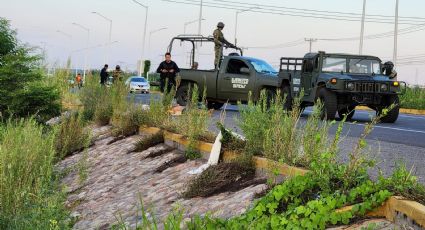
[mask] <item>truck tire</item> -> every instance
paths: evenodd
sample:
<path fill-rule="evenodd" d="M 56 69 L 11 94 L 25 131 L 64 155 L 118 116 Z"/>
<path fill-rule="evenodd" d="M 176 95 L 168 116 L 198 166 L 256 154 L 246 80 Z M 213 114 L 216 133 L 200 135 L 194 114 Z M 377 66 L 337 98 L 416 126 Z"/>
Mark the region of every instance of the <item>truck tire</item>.
<path fill-rule="evenodd" d="M 189 98 L 189 84 L 184 84 L 186 85 L 182 85 L 177 89 L 176 96 L 175 95 L 178 104 L 181 106 L 186 106 L 188 102 Z"/>
<path fill-rule="evenodd" d="M 208 102 L 207 104 L 207 108 L 209 109 L 220 110 L 224 104 L 225 103 L 215 102 Z"/>
<path fill-rule="evenodd" d="M 320 88 L 319 91 L 319 98 L 321 101 L 323 105 L 321 116 L 321 119 L 334 120 L 336 115 L 337 109 L 337 98 L 335 93 L 325 88 Z"/>
<path fill-rule="evenodd" d="M 392 110 L 388 111 L 387 115 L 381 118 L 380 121 L 384 123 L 393 123 L 398 119 L 400 106 L 399 105 L 399 99 L 398 95 L 391 95 L 389 98 L 387 106 L 389 106 L 393 104 L 397 104 L 396 105 Z M 380 107 L 379 106 L 377 113 L 377 115 L 381 115 L 383 110 L 386 108 Z"/>
<path fill-rule="evenodd" d="M 284 85 L 282 89 L 282 96 L 285 101 L 284 102 L 283 106 L 285 110 L 292 110 L 292 102 L 293 104 L 292 96 L 290 92 L 290 86 L 288 85 Z"/>
<path fill-rule="evenodd" d="M 350 107 L 346 107 L 340 110 L 338 110 L 338 114 L 341 119 L 343 119 L 346 114 L 347 116 L 347 120 L 351 120 L 355 112 L 355 107 L 353 106 L 348 106 Z"/>

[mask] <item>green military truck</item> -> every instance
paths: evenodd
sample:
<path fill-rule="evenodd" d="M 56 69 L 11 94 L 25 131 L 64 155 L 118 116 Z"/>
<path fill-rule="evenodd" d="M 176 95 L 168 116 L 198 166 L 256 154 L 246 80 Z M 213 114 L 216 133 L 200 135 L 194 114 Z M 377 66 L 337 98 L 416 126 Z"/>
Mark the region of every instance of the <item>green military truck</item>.
<path fill-rule="evenodd" d="M 278 77 L 278 73 L 271 65 L 264 61 L 256 58 L 244 57 L 240 48 L 236 47 L 227 47 L 236 49 L 240 53 L 232 53 L 224 57 L 222 61 L 219 69 L 205 70 L 200 70 L 196 68 L 186 69 L 181 68 L 180 73 L 181 82 L 177 90 L 176 95 L 177 102 L 181 105 L 186 105 L 188 98 L 188 91 L 195 83 L 200 90 L 206 88 L 206 98 L 208 103 L 208 107 L 212 109 L 220 109 L 224 103 L 236 103 L 239 101 L 243 103 L 247 102 L 250 91 L 254 101 L 258 100 L 261 90 L 265 89 L 270 97 L 276 93 L 277 89 L 280 89 L 282 82 Z M 196 43 L 214 42 L 213 37 L 193 36 L 188 36 L 182 35 L 173 38 L 168 48 L 168 52 L 172 52 L 172 46 L 174 41 L 187 42 L 192 43 L 193 47 L 191 55 L 191 66 L 194 66 L 195 48 Z"/>
<path fill-rule="evenodd" d="M 395 108 L 389 111 L 380 121 L 387 123 L 393 123 L 397 120 L 399 113 L 399 99 L 398 95 L 402 92 L 401 88 L 407 84 L 397 81 L 383 74 L 383 66 L 381 61 L 378 57 L 362 55 L 334 54 L 322 52 L 316 53 L 308 53 L 302 58 L 295 58 L 283 57 L 280 61 L 280 65 L 279 78 L 283 79 L 283 91 L 287 96 L 288 100 L 286 107 L 291 107 L 291 99 L 303 92 L 302 105 L 304 107 L 313 105 L 319 99 L 323 102 L 323 107 L 322 118 L 334 119 L 337 113 L 341 117 L 346 113 L 349 120 L 353 115 L 355 107 L 361 105 L 366 106 L 376 111 L 377 114 L 381 114 L 385 108 L 393 104 L 396 104 Z"/>

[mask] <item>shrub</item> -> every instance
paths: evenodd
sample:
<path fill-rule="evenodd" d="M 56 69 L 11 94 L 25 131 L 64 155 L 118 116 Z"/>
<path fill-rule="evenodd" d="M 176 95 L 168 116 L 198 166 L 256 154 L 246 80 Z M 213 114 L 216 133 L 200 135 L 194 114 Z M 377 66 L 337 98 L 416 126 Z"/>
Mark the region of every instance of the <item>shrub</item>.
<path fill-rule="evenodd" d="M 66 197 L 60 191 L 53 177 L 53 166 L 55 154 L 54 139 L 55 132 L 45 132 L 41 126 L 36 123 L 32 118 L 28 120 L 20 120 L 15 122 L 10 120 L 6 123 L 3 129 L 0 129 L 0 229 L 48 229 L 53 228 L 65 229 L 69 228 L 66 221 L 68 214 L 63 205 Z"/>
<path fill-rule="evenodd" d="M 402 108 L 416 109 L 420 109 L 425 110 L 425 90 L 424 88 L 416 87 L 408 87 L 405 93 L 400 95 L 400 103 Z"/>
<path fill-rule="evenodd" d="M 85 84 L 79 94 L 80 100 L 83 106 L 82 116 L 85 121 L 90 121 L 94 119 L 96 109 L 100 102 L 101 103 L 108 103 L 110 99 L 107 99 L 105 95 L 102 94 L 106 94 L 107 89 L 103 88 L 100 84 L 100 81 L 98 76 L 91 76 L 86 78 Z M 103 108 L 108 107 L 106 106 L 99 106 Z"/>
<path fill-rule="evenodd" d="M 100 93 L 99 96 L 97 104 L 95 107 L 94 118 L 95 123 L 101 126 L 109 124 L 113 115 L 113 105 L 112 103 L 109 89 L 106 88 L 102 88 Z"/>

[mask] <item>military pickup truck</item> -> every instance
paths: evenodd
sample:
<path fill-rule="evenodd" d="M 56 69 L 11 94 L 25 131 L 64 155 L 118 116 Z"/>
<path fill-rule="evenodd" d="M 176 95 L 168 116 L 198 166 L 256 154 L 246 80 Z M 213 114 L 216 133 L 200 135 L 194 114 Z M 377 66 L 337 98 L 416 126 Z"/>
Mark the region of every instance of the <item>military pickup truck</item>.
<path fill-rule="evenodd" d="M 188 98 L 188 91 L 190 87 L 196 84 L 200 90 L 206 88 L 206 96 L 208 107 L 212 109 L 220 109 L 224 103 L 235 103 L 240 102 L 244 103 L 248 101 L 249 92 L 252 92 L 252 98 L 254 101 L 258 100 L 261 90 L 265 89 L 268 96 L 272 97 L 281 86 L 282 81 L 278 77 L 278 73 L 271 65 L 264 61 L 259 59 L 242 56 L 242 50 L 237 47 L 227 47 L 234 48 L 240 53 L 232 53 L 224 57 L 222 61 L 219 69 L 205 70 L 193 69 L 180 69 L 180 74 L 181 82 L 177 89 L 176 96 L 177 102 L 181 105 L 186 105 Z M 182 35 L 173 38 L 168 49 L 168 53 L 172 51 L 172 46 L 174 41 L 187 41 L 192 43 L 193 47 L 191 57 L 191 67 L 195 62 L 195 43 L 202 42 L 213 42 L 213 37 L 191 36 Z"/>
<path fill-rule="evenodd" d="M 322 52 L 317 53 L 308 53 L 302 58 L 293 58 L 283 57 L 280 61 L 280 68 L 279 77 L 283 79 L 283 91 L 287 96 L 288 100 L 287 107 L 291 107 L 291 99 L 303 92 L 302 107 L 313 105 L 319 98 L 323 103 L 322 118 L 334 119 L 337 113 L 341 117 L 346 113 L 348 120 L 352 118 L 356 106 L 363 105 L 375 110 L 377 114 L 381 114 L 383 110 L 393 104 L 397 105 L 380 120 L 386 123 L 393 123 L 397 120 L 399 113 L 399 99 L 398 95 L 404 90 L 400 89 L 407 83 L 397 81 L 383 74 L 383 66 L 381 60 L 377 57 L 372 56 L 341 54 L 334 54 Z"/>

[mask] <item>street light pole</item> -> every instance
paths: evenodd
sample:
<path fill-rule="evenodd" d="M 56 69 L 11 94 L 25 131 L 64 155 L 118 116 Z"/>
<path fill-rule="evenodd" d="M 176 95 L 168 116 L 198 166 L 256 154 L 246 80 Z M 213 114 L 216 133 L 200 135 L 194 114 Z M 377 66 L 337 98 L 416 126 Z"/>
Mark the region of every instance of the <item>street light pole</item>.
<path fill-rule="evenodd" d="M 238 19 L 238 15 L 241 13 L 252 10 L 253 9 L 258 8 L 256 7 L 253 7 L 243 10 L 236 11 L 235 18 L 235 29 L 234 33 L 235 45 L 237 45 L 237 33 Z"/>
<path fill-rule="evenodd" d="M 199 21 L 198 19 L 196 20 L 195 20 L 187 22 L 184 23 L 184 27 L 183 34 L 186 34 L 186 27 L 189 25 Z M 205 20 L 203 17 L 201 20 Z"/>
<path fill-rule="evenodd" d="M 151 49 L 151 45 L 150 47 L 151 43 L 151 36 L 155 33 L 169 28 L 166 27 L 164 27 L 154 30 L 150 31 L 148 45 L 148 53 L 149 51 L 148 55 L 150 58 Z"/>
<path fill-rule="evenodd" d="M 311 53 L 312 49 L 312 43 L 317 41 L 317 39 L 311 38 L 307 39 L 306 37 L 305 40 L 307 42 L 309 42 L 309 53 Z"/>
<path fill-rule="evenodd" d="M 363 0 L 363 8 L 361 24 L 360 40 L 359 49 L 359 55 L 362 55 L 363 51 L 364 32 L 365 16 L 366 4 L 366 0 Z"/>
<path fill-rule="evenodd" d="M 145 55 L 145 46 L 146 32 L 147 28 L 148 12 L 149 7 L 135 0 L 132 0 L 132 1 L 146 9 L 145 19 L 143 35 L 142 43 L 142 47 L 141 62 L 139 68 L 139 74 L 141 77 L 143 72 L 142 68 L 143 64 L 143 59 Z"/>
<path fill-rule="evenodd" d="M 200 10 L 198 22 L 199 23 L 198 26 L 198 35 L 201 35 L 202 33 L 202 19 L 203 17 L 202 15 L 203 11 L 202 13 L 203 9 L 202 10 L 203 6 L 203 0 L 201 0 L 200 3 Z"/>
<path fill-rule="evenodd" d="M 64 36 L 68 37 L 72 43 L 72 35 L 71 35 L 60 30 L 56 30 L 56 32 L 62 34 Z M 66 62 L 66 66 L 68 67 L 68 71 L 71 67 L 70 65 L 71 55 L 71 51 L 68 56 L 68 60 Z"/>
<path fill-rule="evenodd" d="M 80 24 L 73 22 L 75 23 L 71 23 L 74 25 L 86 31 L 87 32 L 87 36 L 86 47 L 90 46 L 89 45 L 90 35 L 90 29 L 87 29 L 89 28 L 83 26 Z M 85 52 L 84 64 L 83 77 L 83 81 L 85 81 L 87 67 L 88 51 Z"/>
<path fill-rule="evenodd" d="M 99 13 L 94 11 L 93 13 L 92 11 L 92 13 L 97 15 L 103 18 L 108 21 L 109 21 L 109 38 L 108 42 L 111 43 L 112 26 L 112 20 Z M 104 61 L 106 65 L 109 61 L 110 52 L 110 48 L 109 46 L 107 47 L 108 51 L 106 57 L 104 57 Z"/>
<path fill-rule="evenodd" d="M 394 38 L 394 43 L 393 60 L 394 66 L 397 66 L 397 52 L 398 40 L 397 42 L 398 36 L 398 16 L 399 0 L 396 0 L 395 17 L 395 21 Z"/>

